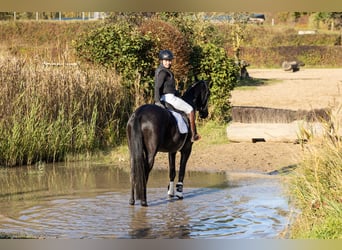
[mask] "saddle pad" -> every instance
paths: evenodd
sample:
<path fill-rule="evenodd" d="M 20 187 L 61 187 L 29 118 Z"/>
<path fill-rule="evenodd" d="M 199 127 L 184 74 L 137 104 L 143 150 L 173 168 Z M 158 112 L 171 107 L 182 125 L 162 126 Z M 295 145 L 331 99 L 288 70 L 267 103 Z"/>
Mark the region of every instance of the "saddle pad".
<path fill-rule="evenodd" d="M 182 116 L 182 115 L 174 111 L 171 111 L 170 109 L 170 111 L 173 115 L 175 118 L 177 122 L 178 127 L 181 134 L 183 134 L 188 133 L 188 129 L 187 125 Z"/>

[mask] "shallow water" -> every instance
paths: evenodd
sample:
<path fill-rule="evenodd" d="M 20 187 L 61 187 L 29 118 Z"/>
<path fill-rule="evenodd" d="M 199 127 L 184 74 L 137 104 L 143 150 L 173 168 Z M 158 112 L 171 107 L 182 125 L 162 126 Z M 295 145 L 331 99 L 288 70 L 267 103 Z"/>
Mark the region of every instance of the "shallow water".
<path fill-rule="evenodd" d="M 128 205 L 129 195 L 129 174 L 113 166 L 97 165 L 87 163 L 78 163 L 65 166 L 64 164 L 0 170 L 0 232 L 19 234 L 48 238 L 173 238 L 234 239 L 277 238 L 279 234 L 288 224 L 289 209 L 287 199 L 283 194 L 280 177 L 256 174 L 213 173 L 187 172 L 184 183 L 184 200 L 173 199 L 169 200 L 166 196 L 168 180 L 166 171 L 153 170 L 149 180 L 147 195 L 149 207 L 141 207 L 139 200 L 135 206 Z"/>

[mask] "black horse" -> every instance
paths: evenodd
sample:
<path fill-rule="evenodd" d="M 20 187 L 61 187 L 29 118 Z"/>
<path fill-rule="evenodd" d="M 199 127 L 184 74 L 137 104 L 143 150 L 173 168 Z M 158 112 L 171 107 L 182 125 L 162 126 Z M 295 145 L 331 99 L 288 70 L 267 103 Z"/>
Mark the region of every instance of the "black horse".
<path fill-rule="evenodd" d="M 169 152 L 169 175 L 170 183 L 168 192 L 169 196 L 174 196 L 174 180 L 176 175 L 175 162 L 176 153 L 180 150 L 181 154 L 178 182 L 176 187 L 177 191 L 176 194 L 179 199 L 183 198 L 182 191 L 186 165 L 192 150 L 191 131 L 188 127 L 188 133 L 180 134 L 176 120 L 169 110 L 154 104 L 146 104 L 138 108 L 131 116 L 127 124 L 127 135 L 130 154 L 131 173 L 130 177 L 131 185 L 131 195 L 129 203 L 135 205 L 135 191 L 136 193 L 136 198 L 141 201 L 141 206 L 147 206 L 146 190 L 149 174 L 153 167 L 155 157 L 158 152 Z M 195 83 L 187 89 L 182 98 L 193 107 L 195 112 L 199 111 L 200 118 L 206 118 L 208 115 L 208 101 L 210 93 L 207 83 L 201 80 Z"/>

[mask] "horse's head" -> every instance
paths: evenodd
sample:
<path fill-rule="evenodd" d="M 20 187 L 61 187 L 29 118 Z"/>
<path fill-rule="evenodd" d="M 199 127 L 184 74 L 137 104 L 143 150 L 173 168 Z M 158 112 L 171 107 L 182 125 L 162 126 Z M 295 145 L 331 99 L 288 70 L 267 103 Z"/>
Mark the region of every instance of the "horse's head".
<path fill-rule="evenodd" d="M 193 105 L 194 109 L 198 110 L 200 118 L 206 118 L 208 115 L 208 103 L 210 95 L 210 91 L 207 82 L 203 80 L 200 80 L 192 85 L 186 92 L 183 97 L 186 101 L 187 101 L 192 105 Z"/>
<path fill-rule="evenodd" d="M 208 104 L 210 95 L 210 91 L 207 82 L 202 80 L 197 83 L 200 84 L 200 94 L 197 98 L 197 110 L 198 108 L 200 118 L 206 118 L 208 115 Z"/>

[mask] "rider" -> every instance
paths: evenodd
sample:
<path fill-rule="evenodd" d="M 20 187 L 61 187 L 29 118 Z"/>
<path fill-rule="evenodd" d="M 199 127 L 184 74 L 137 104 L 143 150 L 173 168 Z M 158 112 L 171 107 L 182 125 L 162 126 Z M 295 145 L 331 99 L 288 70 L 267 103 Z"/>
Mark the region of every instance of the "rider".
<path fill-rule="evenodd" d="M 173 107 L 186 113 L 190 121 L 190 125 L 192 136 L 191 141 L 196 141 L 200 139 L 200 135 L 196 132 L 195 117 L 195 113 L 193 107 L 186 102 L 182 99 L 176 96 L 176 92 L 174 75 L 170 68 L 171 68 L 172 60 L 174 57 L 172 51 L 165 49 L 167 50 L 161 50 L 159 54 L 160 65 L 155 72 L 155 92 L 154 96 L 155 104 L 160 105 L 160 101 L 166 102 L 172 105 Z"/>

